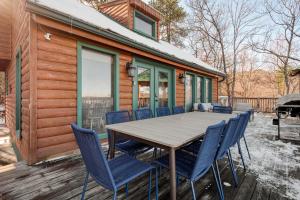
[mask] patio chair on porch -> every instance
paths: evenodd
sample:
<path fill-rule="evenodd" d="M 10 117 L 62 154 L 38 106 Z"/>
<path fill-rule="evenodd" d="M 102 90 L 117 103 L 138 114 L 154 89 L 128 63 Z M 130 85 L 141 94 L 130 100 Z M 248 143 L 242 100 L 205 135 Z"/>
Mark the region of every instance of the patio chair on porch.
<path fill-rule="evenodd" d="M 243 136 L 249 119 L 249 114 L 246 112 L 239 114 L 240 117 L 239 120 L 236 130 L 236 131 L 232 139 L 232 142 L 230 146 L 233 147 L 236 143 L 238 147 L 238 151 L 241 157 L 242 163 L 245 171 L 246 169 L 246 167 L 242 151 L 240 144 L 240 140 Z"/>
<path fill-rule="evenodd" d="M 120 137 L 119 138 L 116 134 L 114 138 L 115 144 L 115 148 L 120 151 L 124 153 L 126 153 L 132 156 L 136 156 L 137 155 L 145 152 L 151 149 L 152 147 L 148 145 L 132 140 Z M 113 124 L 127 122 L 131 121 L 131 118 L 128 111 L 112 111 L 114 112 L 110 112 L 106 113 L 106 124 Z M 107 130 L 108 136 L 109 148 L 107 153 L 107 157 L 108 157 L 112 144 L 112 139 L 111 134 L 112 134 L 111 130 Z"/>
<path fill-rule="evenodd" d="M 216 113 L 224 113 L 231 114 L 232 112 L 232 107 L 228 106 L 213 106 L 213 112 Z"/>
<path fill-rule="evenodd" d="M 229 163 L 233 179 L 234 185 L 236 186 L 238 185 L 238 181 L 235 167 L 232 159 L 230 150 L 229 149 L 232 142 L 233 137 L 235 133 L 236 129 L 238 125 L 240 116 L 236 116 L 238 117 L 232 118 L 230 119 L 226 125 L 226 126 L 223 132 L 220 144 L 218 150 L 216 154 L 215 161 L 215 165 L 217 173 L 217 176 L 219 180 L 219 185 L 221 189 L 221 191 L 223 191 L 222 186 L 222 181 L 220 176 L 220 172 L 218 166 L 218 160 L 222 160 L 226 155 L 228 158 Z"/>
<path fill-rule="evenodd" d="M 148 199 L 151 199 L 151 182 L 152 170 L 155 168 L 149 164 L 143 162 L 135 159 L 126 154 L 118 157 L 109 161 L 105 157 L 101 145 L 98 140 L 97 134 L 93 131 L 88 129 L 79 128 L 74 122 L 71 126 L 73 130 L 74 134 L 87 170 L 86 176 L 84 182 L 82 194 L 81 199 L 84 200 L 85 192 L 87 187 L 89 175 L 94 179 L 96 183 L 109 190 L 113 191 L 113 199 L 116 200 L 117 198 L 117 192 L 124 184 L 126 187 L 126 196 L 128 193 L 128 183 L 138 177 L 146 173 L 149 173 L 149 178 Z"/>
<path fill-rule="evenodd" d="M 141 120 L 146 119 L 153 118 L 153 114 L 151 109 L 149 108 L 141 108 L 137 110 L 135 110 L 135 116 L 136 120 Z"/>
<path fill-rule="evenodd" d="M 176 151 L 176 171 L 177 175 L 182 176 L 190 180 L 191 187 L 194 200 L 196 199 L 196 195 L 194 186 L 194 182 L 198 180 L 202 177 L 211 169 L 212 169 L 220 197 L 223 200 L 223 193 L 220 188 L 218 178 L 215 170 L 214 163 L 215 158 L 218 147 L 222 134 L 223 130 L 225 126 L 225 120 L 219 123 L 208 127 L 202 144 L 198 150 L 197 157 L 191 154 L 181 150 Z M 169 156 L 165 155 L 154 162 L 166 168 L 170 167 L 169 166 Z"/>
<path fill-rule="evenodd" d="M 185 113 L 185 110 L 183 106 L 174 106 L 173 109 L 173 114 L 178 114 Z"/>
<path fill-rule="evenodd" d="M 161 117 L 171 115 L 171 113 L 169 107 L 160 107 L 156 109 L 157 115 L 159 117 Z"/>

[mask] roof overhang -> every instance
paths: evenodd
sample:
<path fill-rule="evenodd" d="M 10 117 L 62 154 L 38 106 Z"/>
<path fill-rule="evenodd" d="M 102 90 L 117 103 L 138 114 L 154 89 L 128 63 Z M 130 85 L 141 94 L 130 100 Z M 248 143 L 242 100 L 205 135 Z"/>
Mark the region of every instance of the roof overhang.
<path fill-rule="evenodd" d="M 94 25 L 74 17 L 58 11 L 30 1 L 27 1 L 26 8 L 32 13 L 52 19 L 62 23 L 67 24 L 72 26 L 92 33 L 100 36 L 126 45 L 152 54 L 184 65 L 215 75 L 222 77 L 227 76 L 223 73 L 218 71 L 211 70 L 195 63 L 186 61 L 173 56 L 163 52 L 159 51 L 148 46 L 137 42 L 129 38 L 108 30 Z"/>

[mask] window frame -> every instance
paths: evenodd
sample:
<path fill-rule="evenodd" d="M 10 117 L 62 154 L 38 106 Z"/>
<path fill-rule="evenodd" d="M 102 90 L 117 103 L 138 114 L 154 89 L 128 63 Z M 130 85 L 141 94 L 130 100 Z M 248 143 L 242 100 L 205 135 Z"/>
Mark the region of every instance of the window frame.
<path fill-rule="evenodd" d="M 82 128 L 82 49 L 84 48 L 96 51 L 100 53 L 101 53 L 113 56 L 114 61 L 113 84 L 113 95 L 114 111 L 118 111 L 119 109 L 119 78 L 120 69 L 119 62 L 120 64 L 119 56 L 120 58 L 119 53 L 109 50 L 93 45 L 88 44 L 78 41 L 77 44 L 77 125 Z M 103 139 L 107 138 L 107 134 L 99 134 L 99 139 Z"/>
<path fill-rule="evenodd" d="M 136 10 L 134 10 L 133 23 L 133 30 L 139 34 L 143 36 L 147 37 L 151 39 L 157 40 L 157 21 L 146 15 Z M 151 24 L 152 28 L 152 34 L 150 35 L 140 30 L 136 29 L 136 19 L 137 17 L 142 20 L 146 22 L 147 23 Z"/>
<path fill-rule="evenodd" d="M 21 111 L 22 107 L 21 102 L 22 104 L 22 94 L 21 90 L 22 84 L 22 76 L 21 72 L 22 68 L 22 54 L 21 49 L 20 47 L 17 51 L 16 57 L 15 72 L 16 77 L 15 78 L 15 104 L 16 102 L 15 111 L 15 123 L 16 137 L 17 139 L 21 139 L 22 138 L 21 131 L 22 121 L 22 116 Z"/>

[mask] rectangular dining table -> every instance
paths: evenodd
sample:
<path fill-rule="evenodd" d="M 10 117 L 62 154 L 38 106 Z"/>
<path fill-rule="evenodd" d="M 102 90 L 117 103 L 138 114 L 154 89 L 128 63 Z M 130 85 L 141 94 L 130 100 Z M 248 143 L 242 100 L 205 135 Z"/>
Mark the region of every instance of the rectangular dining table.
<path fill-rule="evenodd" d="M 135 121 L 109 125 L 106 125 L 106 129 L 112 130 L 112 145 L 110 151 L 110 158 L 113 158 L 115 153 L 114 144 L 114 139 L 116 134 L 122 137 L 135 140 L 140 142 L 164 149 L 165 150 L 169 151 L 170 184 L 171 188 L 171 199 L 176 200 L 176 156 L 175 151 L 187 144 L 203 136 L 208 126 L 219 122 L 223 120 L 227 121 L 237 114 L 226 114 L 202 112 L 190 112 L 181 114 L 167 116 Z"/>

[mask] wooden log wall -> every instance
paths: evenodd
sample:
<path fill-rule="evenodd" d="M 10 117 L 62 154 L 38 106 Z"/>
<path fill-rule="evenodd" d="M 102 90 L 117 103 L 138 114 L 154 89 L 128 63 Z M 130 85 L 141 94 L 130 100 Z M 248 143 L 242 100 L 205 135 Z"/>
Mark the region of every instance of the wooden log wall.
<path fill-rule="evenodd" d="M 0 60 L 10 60 L 11 58 L 11 36 L 12 14 L 11 16 L 12 10 L 12 1 L 10 0 L 1 0 L 0 3 Z"/>
<path fill-rule="evenodd" d="M 235 97 L 233 100 L 233 102 L 234 108 L 237 103 L 247 103 L 253 106 L 251 107 L 255 109 L 255 111 L 260 112 L 270 113 L 274 112 L 276 107 L 278 98 L 251 98 Z"/>
<path fill-rule="evenodd" d="M 30 112 L 29 107 L 30 103 L 29 80 L 30 82 L 29 63 L 29 50 L 30 46 L 29 37 L 29 29 L 30 17 L 29 13 L 25 12 L 25 0 L 13 0 L 11 2 L 14 9 L 14 14 L 12 18 L 12 59 L 7 69 L 6 68 L 6 73 L 8 80 L 8 94 L 6 97 L 6 124 L 10 129 L 12 138 L 15 142 L 22 156 L 25 160 L 29 159 L 30 128 Z M 22 98 L 21 105 L 21 111 L 22 115 L 21 119 L 22 139 L 18 141 L 15 136 L 15 111 L 16 103 L 15 105 L 16 97 L 15 90 L 16 70 L 16 57 L 19 47 L 22 53 L 21 58 L 21 70 L 22 68 L 21 77 L 22 75 L 21 84 L 22 84 L 21 91 L 22 92 L 21 97 Z"/>
<path fill-rule="evenodd" d="M 212 102 L 218 102 L 218 80 L 217 78 L 213 78 L 212 81 Z"/>
<path fill-rule="evenodd" d="M 101 12 L 111 17 L 123 25 L 128 27 L 129 21 L 128 14 L 129 5 L 127 1 L 126 0 L 124 1 L 119 1 L 113 2 L 106 4 L 104 4 L 98 8 L 102 11 Z"/>

